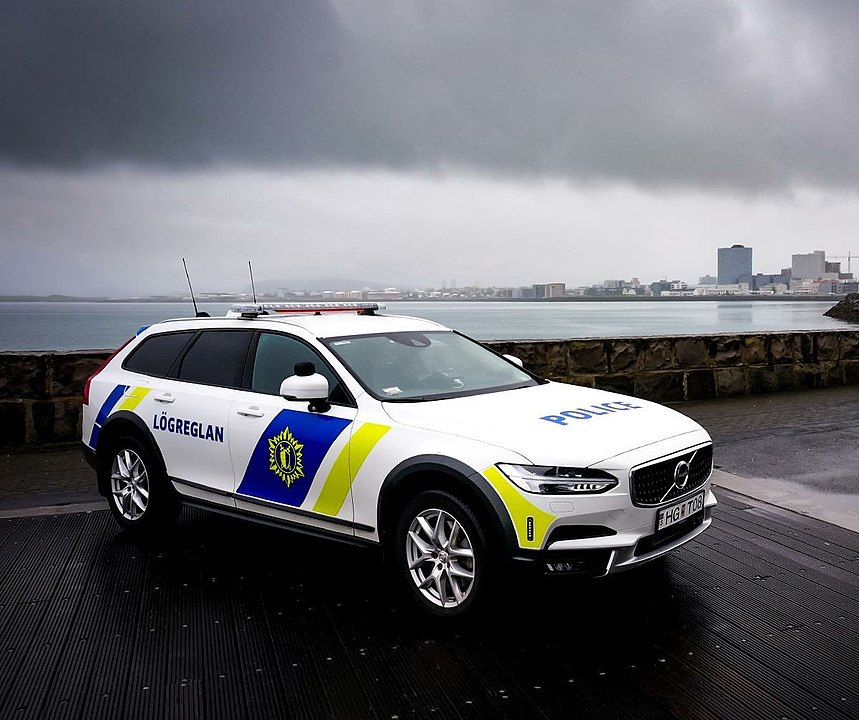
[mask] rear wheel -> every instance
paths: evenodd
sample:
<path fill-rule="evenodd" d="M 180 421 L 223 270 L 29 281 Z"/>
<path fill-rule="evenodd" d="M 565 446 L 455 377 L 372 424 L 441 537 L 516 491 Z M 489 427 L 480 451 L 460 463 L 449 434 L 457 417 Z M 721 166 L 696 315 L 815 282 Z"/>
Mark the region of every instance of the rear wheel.
<path fill-rule="evenodd" d="M 133 437 L 121 437 L 113 445 L 109 457 L 102 466 L 102 472 L 109 473 L 105 484 L 108 489 L 108 498 L 111 512 L 120 525 L 133 532 L 146 532 L 169 525 L 176 517 L 180 508 L 175 492 L 169 485 L 165 474 L 149 449 Z"/>
<path fill-rule="evenodd" d="M 482 600 L 492 573 L 490 557 L 485 535 L 475 514 L 456 496 L 440 491 L 429 491 L 417 495 L 404 507 L 393 541 L 392 556 L 400 582 L 413 602 L 425 611 L 440 617 L 452 617 L 461 616 Z"/>

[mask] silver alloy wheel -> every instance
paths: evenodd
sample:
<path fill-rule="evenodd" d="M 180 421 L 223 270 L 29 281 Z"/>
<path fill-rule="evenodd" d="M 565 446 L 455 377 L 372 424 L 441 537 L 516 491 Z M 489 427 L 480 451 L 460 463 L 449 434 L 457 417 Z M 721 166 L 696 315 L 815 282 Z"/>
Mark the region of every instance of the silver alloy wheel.
<path fill-rule="evenodd" d="M 464 602 L 472 589 L 475 577 L 475 559 L 472 544 L 462 524 L 446 511 L 438 509 L 427 509 L 418 514 L 411 523 L 406 538 L 406 558 L 411 576 L 420 593 L 432 603 L 443 608 L 457 607 Z"/>
<path fill-rule="evenodd" d="M 130 521 L 134 521 L 140 518 L 147 509 L 150 491 L 149 480 L 146 468 L 140 456 L 133 450 L 124 448 L 115 455 L 111 471 L 111 492 L 114 503 L 122 517 Z"/>

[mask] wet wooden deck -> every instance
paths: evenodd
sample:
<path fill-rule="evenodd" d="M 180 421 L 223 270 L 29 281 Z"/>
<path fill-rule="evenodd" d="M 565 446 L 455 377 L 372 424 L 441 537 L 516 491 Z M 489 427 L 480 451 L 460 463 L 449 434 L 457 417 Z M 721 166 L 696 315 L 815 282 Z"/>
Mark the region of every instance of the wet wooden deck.
<path fill-rule="evenodd" d="M 375 553 L 316 541 L 195 510 L 186 510 L 177 530 L 149 545 L 126 539 L 106 512 L 0 519 L 0 717 L 363 718 L 856 718 L 859 714 L 859 535 L 722 491 L 713 528 L 658 567 L 598 581 L 511 579 L 496 606 L 461 627 L 445 628 L 416 618 L 393 601 Z"/>

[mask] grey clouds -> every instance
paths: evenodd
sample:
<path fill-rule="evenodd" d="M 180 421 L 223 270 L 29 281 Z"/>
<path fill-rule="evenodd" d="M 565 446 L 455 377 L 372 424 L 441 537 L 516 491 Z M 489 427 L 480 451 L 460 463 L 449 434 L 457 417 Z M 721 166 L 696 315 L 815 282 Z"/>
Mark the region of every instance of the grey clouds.
<path fill-rule="evenodd" d="M 444 173 L 461 171 L 515 179 L 554 178 L 577 184 L 628 183 L 647 189 L 689 189 L 734 194 L 781 192 L 799 185 L 855 191 L 859 173 L 859 2 L 628 0 L 612 2 L 464 2 L 259 0 L 245 3 L 106 0 L 6 0 L 0 10 L 0 161 L 11 167 L 67 170 L 121 164 L 192 170 L 219 167 Z"/>
<path fill-rule="evenodd" d="M 755 271 L 776 272 L 789 264 L 791 253 L 825 249 L 834 257 L 854 251 L 859 219 L 859 4 L 853 0 L 424 0 L 4 0 L 0 13 L 0 293 L 145 295 L 183 290 L 182 256 L 187 257 L 200 291 L 239 291 L 246 283 L 247 260 L 252 259 L 259 279 L 290 286 L 300 278 L 340 276 L 426 287 L 452 282 L 509 285 L 562 281 L 574 286 L 622 277 L 695 279 L 715 269 L 716 248 L 735 243 L 754 246 Z"/>

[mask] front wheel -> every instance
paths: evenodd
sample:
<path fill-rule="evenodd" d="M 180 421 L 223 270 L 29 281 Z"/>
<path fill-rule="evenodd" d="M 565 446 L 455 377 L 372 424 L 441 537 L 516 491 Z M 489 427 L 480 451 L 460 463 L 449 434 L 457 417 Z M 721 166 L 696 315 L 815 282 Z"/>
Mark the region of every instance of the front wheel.
<path fill-rule="evenodd" d="M 102 471 L 110 473 L 107 481 L 109 506 L 114 517 L 122 527 L 133 532 L 146 532 L 169 525 L 179 512 L 179 505 L 175 493 L 168 483 L 165 474 L 155 460 L 151 451 L 133 437 L 122 437 L 114 444 L 109 457 L 102 467 Z"/>
<path fill-rule="evenodd" d="M 412 600 L 425 611 L 440 617 L 456 617 L 464 614 L 482 598 L 492 572 L 486 537 L 474 513 L 456 496 L 440 491 L 420 493 L 405 506 L 393 540 L 393 559 L 399 580 Z"/>

